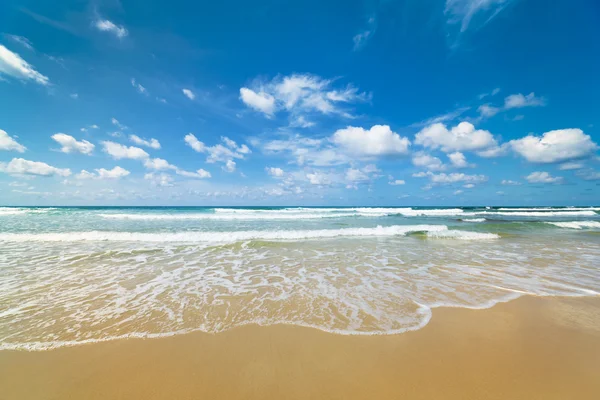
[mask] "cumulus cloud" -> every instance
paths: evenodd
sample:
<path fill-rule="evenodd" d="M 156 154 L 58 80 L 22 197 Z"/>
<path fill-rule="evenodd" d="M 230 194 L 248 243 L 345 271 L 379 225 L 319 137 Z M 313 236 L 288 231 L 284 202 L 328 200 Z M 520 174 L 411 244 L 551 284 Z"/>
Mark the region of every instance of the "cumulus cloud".
<path fill-rule="evenodd" d="M 49 84 L 49 78 L 36 71 L 33 67 L 17 54 L 9 50 L 4 46 L 0 44 L 0 80 L 3 75 L 25 81 L 32 81 L 45 86 Z"/>
<path fill-rule="evenodd" d="M 109 20 L 105 19 L 97 19 L 93 24 L 94 27 L 103 32 L 107 32 L 112 34 L 116 36 L 117 38 L 121 39 L 128 36 L 128 30 L 124 26 L 118 25 Z"/>
<path fill-rule="evenodd" d="M 458 168 L 466 168 L 472 166 L 467 162 L 466 158 L 463 153 L 459 152 L 456 152 L 448 154 L 448 158 L 449 158 L 453 167 Z"/>
<path fill-rule="evenodd" d="M 160 149 L 161 147 L 160 142 L 156 139 L 152 138 L 149 140 L 143 139 L 136 135 L 130 135 L 129 137 L 132 142 L 139 145 L 152 148 L 153 149 Z"/>
<path fill-rule="evenodd" d="M 392 131 L 388 125 L 374 125 L 368 130 L 361 127 L 348 126 L 347 128 L 337 130 L 332 137 L 331 141 L 341 147 L 350 153 L 358 156 L 369 157 L 400 155 L 407 154 L 410 142 L 407 138 L 403 137 Z"/>
<path fill-rule="evenodd" d="M 526 177 L 526 180 L 531 183 L 557 183 L 562 182 L 563 178 L 561 177 L 555 177 L 551 176 L 548 172 L 535 171 L 537 172 L 533 172 Z"/>
<path fill-rule="evenodd" d="M 266 167 L 265 169 L 268 174 L 274 177 L 282 177 L 284 176 L 284 172 L 281 168 L 275 167 Z"/>
<path fill-rule="evenodd" d="M 236 167 L 236 163 L 232 160 L 227 160 L 224 167 L 223 168 L 225 171 L 231 173 L 235 171 Z"/>
<path fill-rule="evenodd" d="M 514 186 L 521 185 L 521 183 L 516 181 L 508 180 L 502 180 L 501 183 L 503 185 L 510 185 Z"/>
<path fill-rule="evenodd" d="M 436 123 L 426 127 L 415 135 L 415 143 L 428 148 L 436 149 L 441 148 L 443 152 L 485 150 L 498 145 L 492 134 L 486 130 L 475 129 L 474 125 L 468 122 L 462 122 L 449 130 L 443 123 Z"/>
<path fill-rule="evenodd" d="M 25 153 L 26 147 L 20 144 L 5 131 L 0 128 L 0 150 L 11 151 L 16 151 L 20 153 Z"/>
<path fill-rule="evenodd" d="M 194 172 L 187 171 L 180 168 L 170 163 L 166 160 L 159 158 L 150 158 L 144 161 L 144 166 L 148 169 L 159 171 L 172 170 L 178 175 L 190 178 L 195 178 L 202 179 L 211 177 L 211 174 L 207 171 L 203 169 L 199 169 Z"/>
<path fill-rule="evenodd" d="M 104 147 L 103 151 L 108 154 L 115 159 L 124 159 L 145 160 L 149 158 L 149 154 L 142 149 L 137 147 L 131 146 L 127 146 L 117 143 L 110 141 L 103 141 L 101 142 Z"/>
<path fill-rule="evenodd" d="M 484 150 L 478 151 L 476 151 L 476 153 L 479 157 L 488 158 L 494 158 L 506 155 L 509 151 L 511 146 L 507 143 L 503 143 L 502 145 L 497 145 Z"/>
<path fill-rule="evenodd" d="M 329 175 L 321 172 L 319 171 L 315 171 L 315 172 L 308 173 L 307 172 L 306 177 L 311 185 L 328 185 L 332 182 Z"/>
<path fill-rule="evenodd" d="M 79 153 L 89 155 L 94 151 L 95 145 L 90 142 L 86 140 L 78 141 L 72 136 L 62 133 L 57 133 L 51 136 L 52 139 L 61 145 L 60 151 L 64 153 Z"/>
<path fill-rule="evenodd" d="M 192 90 L 185 88 L 181 90 L 185 96 L 191 100 L 194 100 L 196 96 Z"/>
<path fill-rule="evenodd" d="M 250 87 L 241 87 L 240 92 L 240 100 L 249 107 L 264 114 L 269 118 L 279 111 L 287 111 L 290 115 L 292 121 L 298 121 L 298 116 L 312 113 L 329 115 L 334 114 L 349 118 L 352 117 L 347 108 L 348 104 L 367 101 L 371 98 L 368 93 L 360 92 L 352 85 L 339 88 L 334 88 L 334 80 L 327 80 L 315 75 L 305 74 L 294 74 L 289 76 L 279 76 L 268 82 L 257 81 Z"/>
<path fill-rule="evenodd" d="M 49 176 L 61 176 L 66 177 L 72 174 L 71 173 L 70 169 L 63 169 L 54 167 L 43 162 L 30 161 L 22 158 L 13 158 L 9 163 L 0 163 L 0 172 L 2 172 L 13 175 L 26 175 Z"/>
<path fill-rule="evenodd" d="M 263 113 L 269 116 L 272 116 L 275 110 L 275 98 L 270 94 L 263 92 L 265 91 L 256 92 L 251 89 L 244 87 L 240 88 L 240 98 L 246 105 L 255 110 Z"/>
<path fill-rule="evenodd" d="M 118 166 L 115 166 L 113 169 L 109 170 L 103 168 L 97 169 L 96 170 L 98 179 L 119 179 L 123 177 L 127 176 L 131 173 L 129 171 L 125 169 Z"/>
<path fill-rule="evenodd" d="M 446 167 L 440 159 L 423 152 L 418 152 L 413 155 L 412 160 L 413 165 L 417 167 L 423 168 L 434 171 L 438 171 L 445 170 Z"/>
<path fill-rule="evenodd" d="M 562 162 L 585 157 L 589 155 L 598 149 L 597 144 L 593 142 L 590 136 L 585 134 L 581 129 L 562 129 L 546 132 L 540 137 L 531 135 L 517 140 L 513 140 L 509 142 L 513 150 L 530 162 L 537 163 L 551 163 Z"/>

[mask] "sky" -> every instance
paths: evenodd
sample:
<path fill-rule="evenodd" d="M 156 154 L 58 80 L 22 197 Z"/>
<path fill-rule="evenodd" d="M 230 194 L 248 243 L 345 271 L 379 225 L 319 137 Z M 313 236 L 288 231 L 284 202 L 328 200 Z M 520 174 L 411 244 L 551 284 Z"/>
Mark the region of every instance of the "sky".
<path fill-rule="evenodd" d="M 407 0 L 363 1 L 345 0 L 237 1 L 65 0 L 60 2 L 7 0 L 0 3 L 0 205 L 401 205 L 411 206 L 526 205 L 600 205 L 600 3 L 594 0 Z"/>

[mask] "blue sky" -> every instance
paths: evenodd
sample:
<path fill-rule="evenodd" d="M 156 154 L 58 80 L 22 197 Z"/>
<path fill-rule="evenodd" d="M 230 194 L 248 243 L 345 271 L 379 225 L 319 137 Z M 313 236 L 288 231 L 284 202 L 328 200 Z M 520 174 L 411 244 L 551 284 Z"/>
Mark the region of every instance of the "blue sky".
<path fill-rule="evenodd" d="M 0 205 L 437 205 L 600 204 L 599 116 L 600 104 L 600 4 L 594 0 L 548 2 L 539 0 L 236 1 L 205 2 L 169 1 L 5 1 L 0 4 Z"/>

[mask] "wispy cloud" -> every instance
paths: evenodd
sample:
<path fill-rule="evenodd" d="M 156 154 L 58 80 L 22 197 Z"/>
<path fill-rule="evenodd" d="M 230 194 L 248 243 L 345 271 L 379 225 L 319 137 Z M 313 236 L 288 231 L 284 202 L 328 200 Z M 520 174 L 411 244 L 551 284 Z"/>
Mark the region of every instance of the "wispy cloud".
<path fill-rule="evenodd" d="M 49 85 L 49 78 L 43 75 L 36 70 L 18 54 L 11 51 L 2 45 L 0 45 L 0 76 L 5 75 L 24 81 L 30 80 L 42 85 Z"/>
<path fill-rule="evenodd" d="M 108 32 L 114 35 L 118 38 L 121 39 L 125 37 L 129 34 L 128 30 L 122 25 L 117 25 L 110 20 L 98 18 L 93 22 L 93 26 L 97 29 L 104 32 Z"/>
<path fill-rule="evenodd" d="M 377 25 L 377 21 L 375 16 L 370 16 L 367 21 L 367 28 L 366 28 L 357 34 L 353 37 L 353 51 L 357 51 L 362 49 L 367 43 L 375 33 Z"/>

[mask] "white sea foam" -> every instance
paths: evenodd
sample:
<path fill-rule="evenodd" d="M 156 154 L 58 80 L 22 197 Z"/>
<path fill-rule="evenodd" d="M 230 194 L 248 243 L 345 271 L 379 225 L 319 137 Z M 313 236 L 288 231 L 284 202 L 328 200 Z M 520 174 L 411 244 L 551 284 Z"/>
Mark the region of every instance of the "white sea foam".
<path fill-rule="evenodd" d="M 71 232 L 49 233 L 0 233 L 0 241 L 13 242 L 70 242 L 93 241 L 138 242 L 170 242 L 193 243 L 224 243 L 254 240 L 295 240 L 324 238 L 347 237 L 391 236 L 402 235 L 412 232 L 433 232 L 447 230 L 447 225 L 395 225 L 385 227 L 379 226 L 372 228 L 355 228 L 308 230 L 247 231 L 175 232 L 153 233 L 106 231 Z"/>
<path fill-rule="evenodd" d="M 532 207 L 530 208 L 499 208 L 498 211 L 600 211 L 600 207 Z"/>
<path fill-rule="evenodd" d="M 526 212 L 516 211 L 512 212 L 496 211 L 487 211 L 477 212 L 473 215 L 485 215 L 489 216 L 498 215 L 506 216 L 529 217 L 553 217 L 576 216 L 599 216 L 595 211 L 587 210 L 589 211 L 530 211 Z"/>
<path fill-rule="evenodd" d="M 486 233 L 466 231 L 456 230 L 445 230 L 443 231 L 428 231 L 427 236 L 431 238 L 448 239 L 473 240 L 488 240 L 497 239 L 501 237 L 497 234 L 491 233 Z"/>
<path fill-rule="evenodd" d="M 547 222 L 545 223 L 550 224 L 563 228 L 575 229 L 592 228 L 600 228 L 600 221 L 570 221 L 568 222 Z"/>
<path fill-rule="evenodd" d="M 484 222 L 487 220 L 484 218 L 469 218 L 465 219 L 462 219 L 463 222 L 467 222 L 476 223 Z"/>
<path fill-rule="evenodd" d="M 27 214 L 37 214 L 46 213 L 52 211 L 57 209 L 55 208 L 49 208 L 51 207 L 43 208 L 32 208 L 10 207 L 0 207 L 0 216 L 22 215 Z"/>

